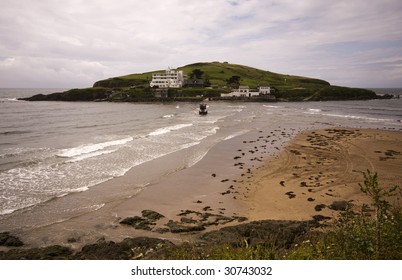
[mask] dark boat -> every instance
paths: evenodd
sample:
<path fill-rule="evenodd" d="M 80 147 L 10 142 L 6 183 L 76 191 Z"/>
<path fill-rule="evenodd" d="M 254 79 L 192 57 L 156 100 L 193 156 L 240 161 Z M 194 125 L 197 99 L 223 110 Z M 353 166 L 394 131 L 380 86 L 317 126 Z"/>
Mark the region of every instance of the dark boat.
<path fill-rule="evenodd" d="M 201 103 L 199 107 L 199 114 L 201 115 L 205 115 L 209 112 L 207 110 L 207 105 L 205 103 Z"/>

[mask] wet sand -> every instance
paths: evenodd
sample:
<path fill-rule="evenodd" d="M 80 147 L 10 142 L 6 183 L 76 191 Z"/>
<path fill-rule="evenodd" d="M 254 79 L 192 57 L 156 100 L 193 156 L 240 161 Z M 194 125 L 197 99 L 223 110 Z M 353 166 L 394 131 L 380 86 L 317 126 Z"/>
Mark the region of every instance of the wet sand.
<path fill-rule="evenodd" d="M 298 220 L 306 220 L 318 215 L 325 219 L 334 218 L 339 214 L 338 210 L 349 204 L 359 209 L 364 203 L 369 205 L 370 201 L 360 190 L 359 183 L 362 184 L 364 179 L 362 172 L 369 170 L 373 173 L 378 172 L 380 186 L 385 188 L 395 185 L 402 185 L 402 133 L 382 130 L 356 129 L 343 129 L 337 128 L 312 131 L 306 131 L 297 136 L 275 160 L 266 163 L 262 169 L 255 173 L 252 181 L 242 187 L 246 189 L 251 187 L 252 191 L 247 200 L 250 206 L 246 216 L 252 220 L 275 219 Z"/>

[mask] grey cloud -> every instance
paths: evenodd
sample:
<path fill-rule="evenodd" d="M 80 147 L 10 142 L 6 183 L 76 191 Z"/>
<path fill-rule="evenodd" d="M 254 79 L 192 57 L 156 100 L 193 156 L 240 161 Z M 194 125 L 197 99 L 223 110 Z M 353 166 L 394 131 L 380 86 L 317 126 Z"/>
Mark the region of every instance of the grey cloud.
<path fill-rule="evenodd" d="M 363 86 L 372 82 L 372 66 L 361 61 L 384 61 L 376 65 L 384 74 L 382 80 L 377 81 L 378 86 L 402 86 L 401 81 L 391 78 L 400 73 L 401 65 L 394 62 L 393 57 L 402 56 L 402 47 L 394 43 L 402 40 L 401 24 L 402 4 L 399 0 L 378 1 L 369 4 L 365 1 L 323 1 L 317 0 L 295 1 L 288 0 L 278 1 L 251 0 L 247 1 L 221 0 L 187 1 L 176 0 L 164 1 L 117 1 L 101 0 L 97 1 L 69 0 L 63 2 L 52 0 L 34 1 L 12 0 L 2 0 L 2 12 L 0 16 L 0 54 L 5 59 L 0 59 L 0 86 L 21 86 L 21 81 L 27 81 L 23 86 L 52 86 L 75 87 L 90 86 L 95 81 L 109 76 L 147 71 L 199 61 L 226 60 L 277 72 L 318 77 L 344 85 Z M 346 50 L 338 49 L 339 43 L 356 42 L 361 48 Z"/>

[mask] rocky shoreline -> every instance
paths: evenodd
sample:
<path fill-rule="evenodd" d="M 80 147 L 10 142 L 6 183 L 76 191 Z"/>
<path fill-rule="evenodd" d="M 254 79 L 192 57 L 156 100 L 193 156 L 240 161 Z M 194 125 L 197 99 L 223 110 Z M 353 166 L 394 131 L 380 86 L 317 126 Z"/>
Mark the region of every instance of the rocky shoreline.
<path fill-rule="evenodd" d="M 69 247 L 57 245 L 39 248 L 25 249 L 13 249 L 6 251 L 0 252 L 0 259 L 5 260 L 102 260 L 159 259 L 176 259 L 175 251 L 181 247 L 189 244 L 175 244 L 167 239 L 146 237 L 127 238 L 120 242 L 107 241 L 103 237 L 95 243 L 84 246 L 80 251 L 74 251 Z M 194 242 L 190 245 L 197 249 L 200 256 L 206 248 L 220 244 L 224 244 L 228 246 L 238 246 L 246 242 L 249 246 L 255 246 L 269 243 L 277 249 L 288 249 L 311 229 L 319 226 L 318 222 L 314 220 L 308 221 L 291 221 L 265 220 L 241 224 L 234 226 L 229 226 L 202 234 L 198 233 Z M 182 234 L 188 234 L 176 229 L 181 227 L 173 224 L 169 230 Z M 8 235 L 8 238 L 19 238 Z"/>

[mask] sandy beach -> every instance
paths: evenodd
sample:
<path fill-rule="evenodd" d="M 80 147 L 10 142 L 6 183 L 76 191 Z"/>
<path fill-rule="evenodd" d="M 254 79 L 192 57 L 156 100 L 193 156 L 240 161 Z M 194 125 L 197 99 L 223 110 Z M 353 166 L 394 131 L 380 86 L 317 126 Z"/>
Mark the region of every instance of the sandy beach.
<path fill-rule="evenodd" d="M 250 206 L 246 216 L 252 220 L 273 219 L 298 220 L 307 220 L 316 215 L 320 215 L 330 218 L 337 217 L 337 210 L 347 204 L 354 205 L 358 210 L 364 203 L 369 204 L 368 198 L 360 190 L 359 184 L 363 182 L 363 172 L 369 171 L 378 173 L 380 185 L 386 188 L 395 185 L 401 185 L 402 181 L 402 133 L 382 130 L 336 128 L 312 131 L 306 131 L 297 136 L 276 159 L 266 163 L 263 168 L 255 173 L 252 180 L 243 186 L 244 190 L 252 189 L 247 200 Z"/>
<path fill-rule="evenodd" d="M 165 165 L 174 160 L 181 160 L 183 153 L 171 154 L 158 161 L 157 165 L 151 162 L 129 172 L 124 176 L 104 183 L 88 191 L 55 200 L 54 203 L 68 203 L 74 199 L 91 200 L 104 196 L 105 192 L 121 192 L 121 196 L 105 203 L 101 208 L 69 219 L 36 228 L 13 232 L 23 240 L 26 248 L 40 247 L 58 244 L 77 250 L 88 244 L 103 240 L 121 241 L 125 238 L 143 236 L 167 239 L 175 243 L 195 240 L 197 234 L 218 229 L 224 226 L 259 220 L 311 220 L 313 216 L 320 215 L 328 219 L 336 217 L 340 202 L 351 203 L 357 207 L 369 201 L 359 192 L 359 185 L 363 180 L 362 172 L 368 169 L 379 174 L 380 182 L 383 186 L 402 183 L 402 176 L 400 170 L 402 163 L 402 133 L 384 130 L 356 129 L 337 128 L 302 131 L 284 128 L 269 132 L 259 129 L 221 142 L 212 148 L 204 158 L 192 167 L 167 174 L 159 181 L 145 187 L 138 195 L 124 196 L 125 192 L 133 182 L 137 172 L 158 172 L 158 165 Z M 34 209 L 23 217 L 28 220 L 30 215 L 40 215 L 40 209 Z M 149 214 L 144 209 L 161 215 L 156 218 L 149 218 Z M 128 224 L 120 224 L 125 218 L 132 218 Z"/>

